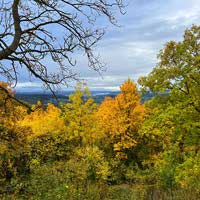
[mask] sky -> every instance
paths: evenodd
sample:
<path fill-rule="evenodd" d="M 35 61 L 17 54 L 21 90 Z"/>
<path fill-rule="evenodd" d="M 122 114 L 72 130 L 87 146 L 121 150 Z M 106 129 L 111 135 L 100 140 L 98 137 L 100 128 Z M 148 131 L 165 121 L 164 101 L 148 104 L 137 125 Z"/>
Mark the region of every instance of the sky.
<path fill-rule="evenodd" d="M 157 59 L 157 55 L 164 46 L 166 42 L 173 40 L 177 41 L 181 41 L 185 29 L 190 28 L 192 24 L 199 25 L 200 19 L 200 0 L 128 0 L 128 5 L 125 9 L 126 13 L 125 15 L 117 15 L 118 23 L 121 27 L 117 27 L 107 24 L 109 23 L 102 19 L 103 26 L 108 27 L 107 32 L 103 39 L 98 44 L 95 50 L 101 57 L 101 59 L 106 65 L 106 71 L 102 72 L 101 76 L 96 72 L 87 68 L 87 61 L 82 55 L 78 56 L 76 70 L 85 81 L 91 90 L 118 90 L 120 85 L 129 77 L 135 81 L 141 76 L 147 75 L 155 66 L 158 61 Z M 18 84 L 16 90 L 20 91 L 27 90 L 41 90 L 41 83 L 37 81 L 30 82 L 28 77 L 24 75 L 20 79 Z"/>

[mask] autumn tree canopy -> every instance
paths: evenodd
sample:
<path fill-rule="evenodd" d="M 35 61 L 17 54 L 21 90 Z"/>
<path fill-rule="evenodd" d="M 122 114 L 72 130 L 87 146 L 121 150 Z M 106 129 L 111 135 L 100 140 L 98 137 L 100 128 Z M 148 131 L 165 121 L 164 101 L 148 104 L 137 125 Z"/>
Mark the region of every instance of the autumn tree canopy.
<path fill-rule="evenodd" d="M 140 131 L 142 135 L 148 138 L 150 149 L 151 154 L 150 159 L 157 167 L 156 172 L 159 168 L 159 173 L 161 184 L 166 188 L 170 188 L 180 185 L 184 188 L 195 188 L 198 190 L 200 182 L 199 183 L 200 171 L 197 166 L 199 165 L 200 161 L 199 155 L 200 133 L 200 81 L 200 45 L 199 41 L 200 37 L 200 26 L 192 26 L 192 28 L 185 31 L 183 41 L 179 42 L 171 41 L 167 43 L 164 49 L 160 52 L 158 64 L 148 76 L 142 77 L 139 81 L 143 89 L 149 91 L 156 93 L 156 96 L 149 102 L 145 105 L 149 108 L 150 113 L 146 121 L 144 122 Z"/>
<path fill-rule="evenodd" d="M 98 114 L 99 123 L 101 124 L 105 131 L 105 133 L 110 139 L 109 141 L 112 143 L 114 151 L 116 152 L 116 156 L 122 157 L 126 157 L 126 151 L 132 148 L 137 145 L 138 130 L 144 119 L 145 115 L 145 110 L 144 106 L 140 103 L 140 97 L 138 93 L 137 86 L 129 79 L 123 83 L 120 87 L 121 93 L 117 95 L 114 99 L 107 97 L 102 103 L 99 109 Z"/>
<path fill-rule="evenodd" d="M 139 81 L 143 90 L 154 92 L 154 97 L 141 103 L 137 85 L 128 78 L 120 87 L 120 91 L 114 98 L 106 97 L 102 103 L 95 103 L 87 88 L 79 83 L 74 91 L 65 102 L 56 106 L 52 104 L 44 105 L 39 101 L 36 105 L 31 105 L 32 112 L 28 112 L 28 109 L 23 107 L 16 101 L 13 93 L 9 88 L 7 83 L 0 82 L 0 199 L 72 199 L 93 199 L 97 200 L 108 199 L 182 199 L 199 199 L 200 189 L 200 133 L 199 96 L 200 92 L 199 83 L 199 25 L 185 31 L 183 41 L 177 42 L 172 41 L 166 44 L 165 48 L 159 54 L 160 59 L 157 65 L 149 75 L 142 77 Z"/>

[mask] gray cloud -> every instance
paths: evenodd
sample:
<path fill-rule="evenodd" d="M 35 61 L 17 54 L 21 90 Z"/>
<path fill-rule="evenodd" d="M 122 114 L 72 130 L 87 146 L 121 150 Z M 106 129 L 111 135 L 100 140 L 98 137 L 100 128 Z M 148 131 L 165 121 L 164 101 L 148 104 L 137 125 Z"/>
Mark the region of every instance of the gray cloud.
<path fill-rule="evenodd" d="M 118 16 L 121 28 L 108 26 L 108 32 L 99 44 L 96 50 L 101 56 L 102 60 L 107 63 L 107 71 L 102 73 L 103 79 L 95 72 L 87 67 L 87 60 L 80 53 L 76 55 L 78 62 L 75 70 L 80 73 L 80 76 L 85 79 L 88 84 L 88 86 L 92 88 L 113 89 L 117 88 L 123 81 L 129 77 L 137 80 L 142 75 L 148 74 L 156 64 L 157 60 L 156 58 L 157 54 L 167 41 L 174 40 L 178 41 L 182 39 L 183 32 L 193 24 L 198 24 L 200 19 L 200 11 L 199 0 L 170 0 L 166 1 L 160 0 L 129 0 L 129 6 L 126 8 L 127 12 L 125 16 Z M 27 83 L 27 76 L 22 75 L 18 88 L 23 87 L 23 82 Z M 104 21 L 100 19 L 99 23 L 103 25 Z M 53 70 L 53 65 L 49 67 Z"/>

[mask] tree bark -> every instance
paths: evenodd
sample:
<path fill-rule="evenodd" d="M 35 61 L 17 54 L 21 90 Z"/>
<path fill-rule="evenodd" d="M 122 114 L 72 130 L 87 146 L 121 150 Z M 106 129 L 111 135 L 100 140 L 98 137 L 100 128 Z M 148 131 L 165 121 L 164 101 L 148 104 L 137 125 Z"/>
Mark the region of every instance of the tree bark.
<path fill-rule="evenodd" d="M 18 10 L 18 8 L 20 0 L 14 0 L 13 2 L 12 9 L 12 13 L 13 17 L 14 25 L 15 34 L 12 42 L 10 46 L 7 47 L 1 51 L 0 52 L 0 60 L 6 59 L 6 58 L 14 52 L 15 52 L 19 45 L 22 33 L 21 27 L 20 24 L 20 18 Z"/>

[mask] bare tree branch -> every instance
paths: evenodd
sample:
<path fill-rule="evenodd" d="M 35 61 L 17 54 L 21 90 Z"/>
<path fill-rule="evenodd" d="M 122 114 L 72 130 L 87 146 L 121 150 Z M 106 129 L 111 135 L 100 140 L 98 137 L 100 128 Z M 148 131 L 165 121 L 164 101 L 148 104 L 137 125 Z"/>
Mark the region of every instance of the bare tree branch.
<path fill-rule="evenodd" d="M 74 72 L 73 68 L 76 64 L 76 60 L 74 56 L 75 52 L 82 52 L 87 56 L 90 67 L 99 72 L 104 65 L 94 53 L 93 48 L 96 44 L 103 36 L 105 32 L 104 28 L 99 28 L 96 24 L 97 19 L 100 15 L 106 17 L 112 24 L 116 24 L 116 20 L 113 14 L 116 8 L 119 8 L 119 12 L 123 13 L 123 5 L 122 0 L 22 0 L 14 0 L 6 1 L 2 0 L 0 4 L 0 75 L 6 77 L 8 82 L 16 85 L 19 74 L 18 68 L 24 68 L 32 75 L 39 79 L 51 90 L 53 85 L 61 84 L 65 84 L 70 80 L 78 79 L 77 73 Z M 54 72 L 50 72 L 49 65 L 54 65 L 56 70 L 50 70 Z"/>

